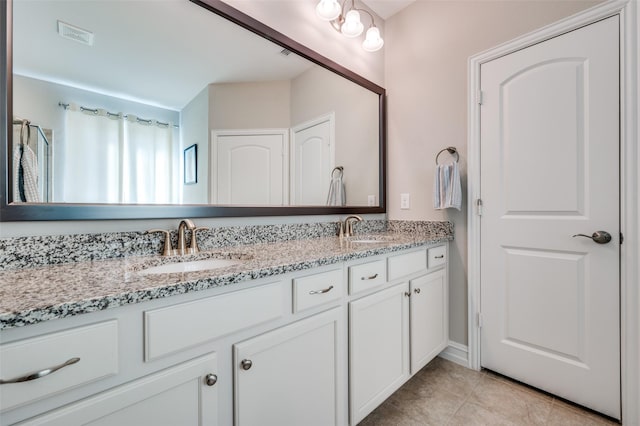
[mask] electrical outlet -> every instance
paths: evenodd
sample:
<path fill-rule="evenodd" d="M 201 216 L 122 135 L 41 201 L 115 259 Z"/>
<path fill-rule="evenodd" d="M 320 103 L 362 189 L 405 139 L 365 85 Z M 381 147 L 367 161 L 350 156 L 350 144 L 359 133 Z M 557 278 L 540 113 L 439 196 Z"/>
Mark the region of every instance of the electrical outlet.
<path fill-rule="evenodd" d="M 374 195 L 368 195 L 367 200 L 367 206 L 376 206 L 376 196 Z"/>
<path fill-rule="evenodd" d="M 406 209 L 406 210 L 410 209 L 410 194 L 408 193 L 401 193 L 400 196 L 400 209 Z"/>

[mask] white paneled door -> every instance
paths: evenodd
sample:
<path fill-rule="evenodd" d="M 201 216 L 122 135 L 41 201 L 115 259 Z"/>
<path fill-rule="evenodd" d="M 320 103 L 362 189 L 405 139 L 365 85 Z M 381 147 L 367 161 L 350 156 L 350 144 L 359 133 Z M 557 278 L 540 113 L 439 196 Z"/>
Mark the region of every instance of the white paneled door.
<path fill-rule="evenodd" d="M 268 130 L 244 130 L 212 131 L 211 166 L 210 174 L 212 193 L 210 197 L 213 203 L 218 204 L 276 206 L 287 205 L 288 199 L 288 131 L 283 129 L 272 129 Z"/>
<path fill-rule="evenodd" d="M 291 202 L 295 205 L 326 205 L 328 192 L 334 161 L 335 152 L 334 143 L 334 113 L 295 127 L 291 131 L 292 138 L 291 155 Z"/>
<path fill-rule="evenodd" d="M 619 255 L 620 249 L 619 198 L 619 21 L 616 15 L 481 65 L 481 196 L 483 203 L 481 222 L 481 364 L 485 367 L 616 418 L 620 419 L 620 374 Z M 590 238 L 597 231 L 606 231 L 612 237 L 608 243 Z"/>

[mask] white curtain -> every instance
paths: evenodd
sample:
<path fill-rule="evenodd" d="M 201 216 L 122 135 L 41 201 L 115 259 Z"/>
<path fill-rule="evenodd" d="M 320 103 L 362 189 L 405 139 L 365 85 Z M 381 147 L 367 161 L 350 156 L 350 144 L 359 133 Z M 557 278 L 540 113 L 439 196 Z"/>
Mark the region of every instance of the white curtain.
<path fill-rule="evenodd" d="M 107 116 L 106 110 L 98 110 L 97 114 L 84 112 L 72 105 L 66 112 L 64 143 L 63 152 L 59 152 L 63 157 L 62 166 L 63 184 L 58 193 L 62 202 L 85 203 L 120 203 L 120 147 L 122 120 L 118 117 Z"/>
<path fill-rule="evenodd" d="M 83 109 L 71 104 L 66 112 L 64 152 L 59 153 L 64 157 L 63 166 L 64 182 L 61 201 L 79 203 L 116 203 L 139 204 L 170 203 L 175 201 L 173 180 L 174 168 L 173 125 L 159 125 L 155 120 L 143 121 L 132 115 L 111 114 L 99 108 L 96 113 Z"/>
<path fill-rule="evenodd" d="M 123 170 L 127 171 L 123 176 L 123 203 L 133 203 L 144 204 L 155 203 L 168 204 L 174 201 L 173 192 L 173 169 L 172 164 L 173 138 L 171 126 L 159 126 L 154 120 L 150 123 L 143 121 L 138 121 L 136 117 L 129 114 L 124 124 L 124 137 Z"/>

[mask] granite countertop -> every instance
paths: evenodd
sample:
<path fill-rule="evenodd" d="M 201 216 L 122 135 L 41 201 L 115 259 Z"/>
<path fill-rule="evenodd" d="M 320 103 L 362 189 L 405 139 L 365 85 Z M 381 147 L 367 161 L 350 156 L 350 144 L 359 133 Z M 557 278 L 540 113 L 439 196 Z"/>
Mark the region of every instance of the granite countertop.
<path fill-rule="evenodd" d="M 426 233 L 387 232 L 376 234 L 354 236 L 351 240 L 329 237 L 226 247 L 181 257 L 135 256 L 122 259 L 100 260 L 43 266 L 0 272 L 0 330 L 27 325 L 169 296 L 239 283 L 254 279 L 272 276 L 405 249 L 450 240 L 452 236 L 433 235 Z M 209 258 L 238 259 L 241 263 L 212 270 L 144 275 L 139 272 L 148 267 L 161 264 L 204 259 Z M 362 239 L 378 241 L 363 243 L 355 242 Z"/>

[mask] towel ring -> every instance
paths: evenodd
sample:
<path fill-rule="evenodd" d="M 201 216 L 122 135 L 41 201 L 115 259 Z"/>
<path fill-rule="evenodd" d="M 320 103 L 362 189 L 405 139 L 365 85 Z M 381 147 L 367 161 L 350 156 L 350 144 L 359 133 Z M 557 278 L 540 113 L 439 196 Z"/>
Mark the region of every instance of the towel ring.
<path fill-rule="evenodd" d="M 458 162 L 459 158 L 459 154 L 456 148 L 454 147 L 448 147 L 439 151 L 435 160 L 437 166 L 438 164 L 438 159 L 441 154 L 446 151 L 450 154 L 453 155 L 455 155 L 455 162 Z"/>
<path fill-rule="evenodd" d="M 334 179 L 335 177 L 334 175 L 337 170 L 339 173 L 338 177 L 340 177 L 340 179 L 343 175 L 343 170 L 344 170 L 343 166 L 335 166 L 331 173 L 331 178 Z"/>

